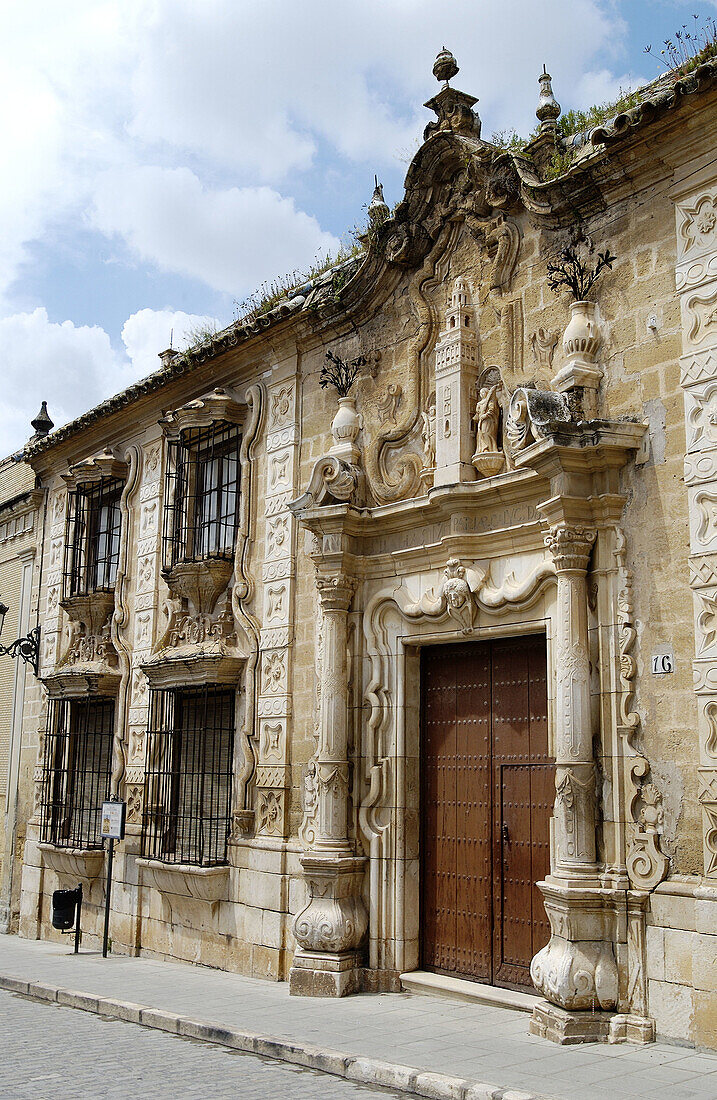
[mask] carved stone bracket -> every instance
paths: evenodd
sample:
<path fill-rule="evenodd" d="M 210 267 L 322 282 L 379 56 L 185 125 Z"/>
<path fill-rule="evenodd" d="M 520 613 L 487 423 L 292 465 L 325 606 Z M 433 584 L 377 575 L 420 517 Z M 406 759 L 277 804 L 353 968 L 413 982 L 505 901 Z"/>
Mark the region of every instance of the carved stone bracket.
<path fill-rule="evenodd" d="M 316 462 L 312 471 L 306 492 L 300 497 L 289 503 L 288 508 L 295 514 L 311 507 L 324 505 L 328 503 L 347 502 L 360 506 L 365 502 L 365 477 L 360 467 L 334 455 L 325 455 Z"/>
<path fill-rule="evenodd" d="M 524 387 L 515 390 L 510 401 L 508 416 L 505 425 L 505 435 L 511 454 L 515 456 L 533 443 L 544 440 L 549 430 L 555 425 L 566 424 L 572 420 L 566 396 L 561 394 Z"/>

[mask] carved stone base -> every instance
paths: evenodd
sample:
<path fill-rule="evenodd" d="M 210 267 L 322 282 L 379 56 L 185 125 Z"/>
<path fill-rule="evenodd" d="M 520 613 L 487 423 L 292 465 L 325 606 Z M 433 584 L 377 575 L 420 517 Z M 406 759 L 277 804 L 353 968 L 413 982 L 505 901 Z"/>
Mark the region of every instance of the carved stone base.
<path fill-rule="evenodd" d="M 625 1014 L 605 1012 L 567 1011 L 542 1000 L 533 1010 L 529 1026 L 530 1033 L 563 1045 L 569 1045 L 587 1042 L 604 1042 L 615 1043 L 628 1042 L 642 1044 L 653 1042 L 655 1038 L 655 1027 L 653 1019 Z"/>
<path fill-rule="evenodd" d="M 308 952 L 298 947 L 293 959 L 289 977 L 289 994 L 296 996 L 331 997 L 341 997 L 361 990 L 363 973 L 360 952 L 327 953 L 321 952 Z"/>
<path fill-rule="evenodd" d="M 293 929 L 298 945 L 290 973 L 290 993 L 294 995 L 315 996 L 342 996 L 358 990 L 361 984 L 361 956 L 359 950 L 366 931 L 368 919 L 361 895 L 365 859 L 341 855 L 308 853 L 300 858 L 309 891 L 309 904 L 295 917 Z"/>
<path fill-rule="evenodd" d="M 544 897 L 545 907 L 551 928 L 551 940 L 531 961 L 531 977 L 536 988 L 552 1004 L 569 1011 L 593 1011 L 616 1009 L 618 996 L 618 973 L 613 947 L 613 917 L 606 905 L 607 899 L 603 891 L 548 880 L 537 883 Z"/>

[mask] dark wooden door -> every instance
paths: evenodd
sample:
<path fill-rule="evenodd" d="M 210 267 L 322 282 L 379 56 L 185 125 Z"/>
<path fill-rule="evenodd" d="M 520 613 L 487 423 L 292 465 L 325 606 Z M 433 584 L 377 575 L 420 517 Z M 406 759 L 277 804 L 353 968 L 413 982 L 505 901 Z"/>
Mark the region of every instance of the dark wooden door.
<path fill-rule="evenodd" d="M 426 969 L 506 986 L 530 987 L 529 966 L 531 958 L 550 936 L 540 893 L 533 884 L 549 872 L 549 821 L 553 804 L 554 768 L 547 754 L 547 700 L 545 640 L 540 636 L 489 643 L 477 642 L 423 649 L 421 660 L 422 729 L 421 898 L 422 966 Z"/>

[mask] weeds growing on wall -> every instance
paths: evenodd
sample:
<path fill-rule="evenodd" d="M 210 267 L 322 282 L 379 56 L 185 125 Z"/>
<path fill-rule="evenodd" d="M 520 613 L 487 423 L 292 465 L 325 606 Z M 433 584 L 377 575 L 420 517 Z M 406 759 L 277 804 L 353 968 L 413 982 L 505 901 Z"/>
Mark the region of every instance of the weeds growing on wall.
<path fill-rule="evenodd" d="M 334 267 L 363 253 L 364 247 L 356 238 L 354 232 L 348 244 L 342 244 L 336 254 L 328 253 L 316 257 L 312 265 L 305 271 L 296 270 L 263 282 L 260 287 L 241 301 L 235 301 L 235 321 L 251 321 L 266 314 L 280 302 L 306 283 L 310 282 Z"/>

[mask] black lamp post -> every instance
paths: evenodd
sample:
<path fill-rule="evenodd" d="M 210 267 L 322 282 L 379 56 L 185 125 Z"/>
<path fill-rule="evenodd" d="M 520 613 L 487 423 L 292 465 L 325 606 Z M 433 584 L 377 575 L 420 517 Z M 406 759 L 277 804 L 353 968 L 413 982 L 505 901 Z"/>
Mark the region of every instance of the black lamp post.
<path fill-rule="evenodd" d="M 20 656 L 26 663 L 31 665 L 36 678 L 39 670 L 39 655 L 40 629 L 39 625 L 31 629 L 25 637 L 18 638 L 7 646 L 0 645 L 0 655 L 7 655 L 13 658 Z M 0 602 L 0 634 L 2 634 L 5 617 L 9 609 L 4 603 Z"/>

